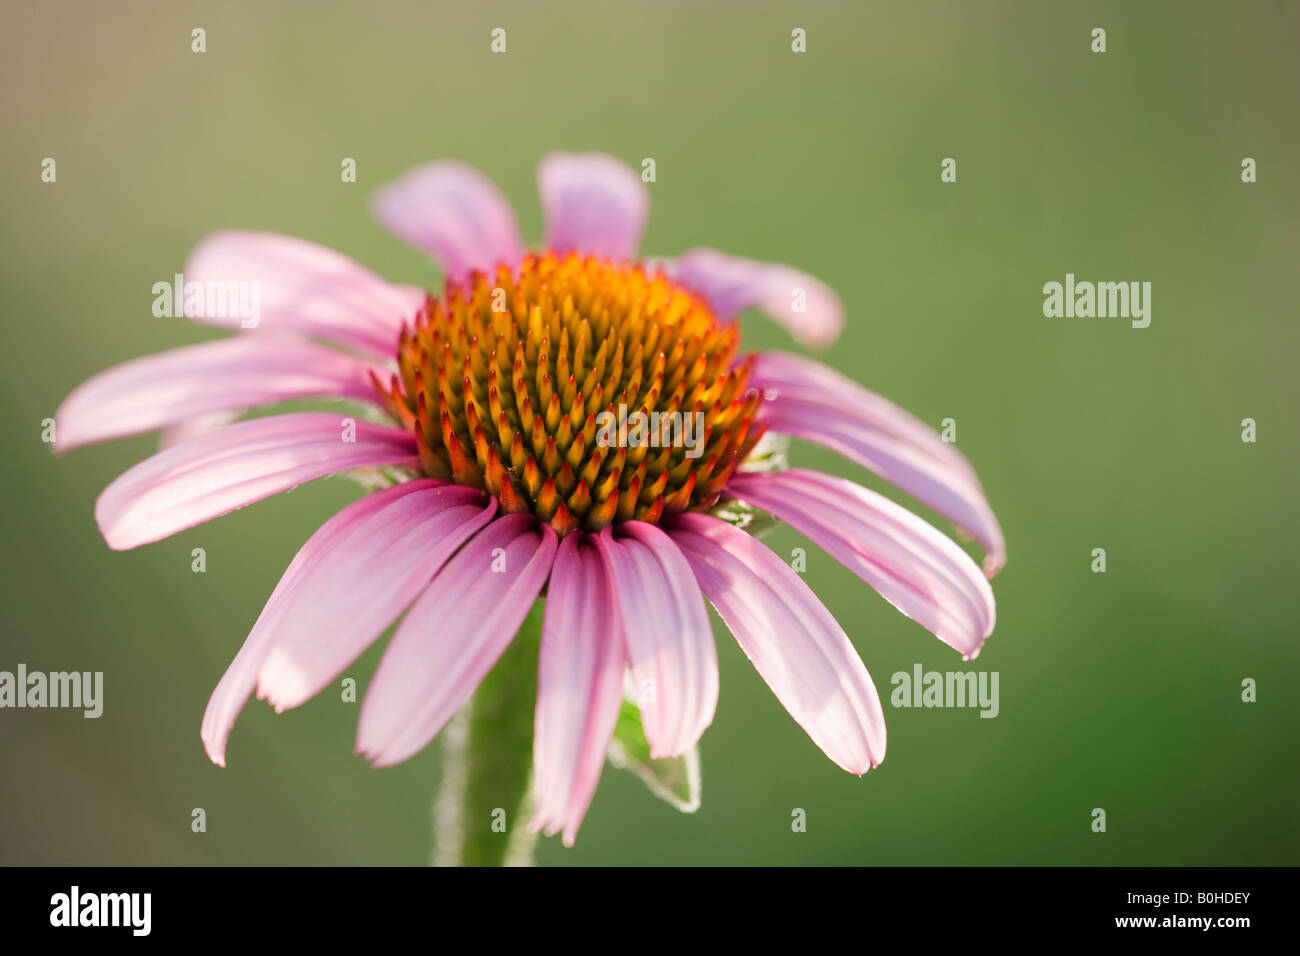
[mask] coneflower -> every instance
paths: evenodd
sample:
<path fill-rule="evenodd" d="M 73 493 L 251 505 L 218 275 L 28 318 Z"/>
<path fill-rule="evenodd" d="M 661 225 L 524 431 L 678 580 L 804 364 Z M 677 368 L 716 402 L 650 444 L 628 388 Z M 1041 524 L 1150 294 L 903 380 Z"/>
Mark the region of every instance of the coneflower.
<path fill-rule="evenodd" d="M 637 174 L 606 155 L 552 154 L 538 173 L 547 233 L 540 251 L 525 251 L 510 205 L 482 174 L 455 162 L 421 166 L 377 194 L 376 214 L 395 234 L 433 255 L 448 277 L 442 295 L 388 283 L 340 254 L 301 240 L 265 233 L 222 232 L 202 242 L 184 269 L 188 282 L 258 284 L 261 320 L 239 336 L 129 362 L 83 383 L 56 413 L 58 450 L 162 428 L 195 432 L 125 472 L 102 493 L 94 511 L 104 537 L 117 550 L 146 544 L 315 478 L 352 469 L 381 469 L 395 484 L 365 495 L 325 522 L 298 552 L 209 702 L 201 734 L 209 757 L 222 766 L 235 717 L 253 690 L 282 711 L 317 695 L 400 617 L 362 705 L 356 749 L 381 767 L 419 753 L 450 722 L 505 653 L 540 596 L 544 600 L 532 741 L 532 829 L 560 833 L 571 845 L 594 793 L 631 677 L 646 743 L 656 759 L 690 752 L 714 715 L 719 676 L 705 596 L 790 714 L 837 765 L 859 775 L 884 759 L 886 726 L 876 689 L 847 636 L 795 570 L 725 516 L 738 504 L 784 520 L 835 557 L 904 613 L 971 658 L 995 626 L 990 578 L 1005 561 L 1002 534 L 970 464 L 921 421 L 817 362 L 786 353 L 743 354 L 734 315 L 751 306 L 766 310 L 803 343 L 827 344 L 842 326 L 840 302 L 823 283 L 795 269 L 699 250 L 647 263 L 636 259 L 649 205 Z M 973 536 L 985 549 L 984 573 L 953 541 L 901 506 L 853 482 L 807 470 L 752 468 L 759 439 L 779 433 L 823 444 L 884 477 Z M 370 420 L 304 411 L 221 425 L 244 410 L 288 399 L 342 397 L 371 406 Z M 682 428 L 642 430 L 634 442 L 601 426 L 620 409 L 651 421 L 699 423 L 695 448 L 679 440 Z M 238 316 L 203 314 L 200 321 L 238 327 Z"/>

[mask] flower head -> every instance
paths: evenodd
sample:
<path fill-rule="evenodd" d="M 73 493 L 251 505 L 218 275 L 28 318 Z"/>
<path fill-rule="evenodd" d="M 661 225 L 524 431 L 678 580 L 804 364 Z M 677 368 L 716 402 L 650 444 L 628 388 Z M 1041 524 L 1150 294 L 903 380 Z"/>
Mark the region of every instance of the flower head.
<path fill-rule="evenodd" d="M 375 213 L 392 232 L 432 254 L 448 275 L 442 295 L 387 282 L 343 256 L 302 240 L 262 233 L 222 232 L 202 242 L 185 268 L 186 289 L 254 282 L 261 293 L 258 322 L 186 301 L 187 316 L 244 331 L 237 336 L 129 362 L 93 378 L 70 395 L 56 415 L 58 450 L 162 428 L 174 441 L 112 482 L 96 503 L 96 518 L 111 548 L 134 548 L 332 472 L 380 468 L 408 479 L 363 496 L 326 521 L 295 556 L 209 702 L 201 730 L 207 753 L 221 765 L 237 713 L 254 690 L 281 711 L 314 697 L 400 617 L 363 702 L 356 748 L 378 766 L 400 762 L 424 748 L 459 710 L 505 651 L 539 595 L 545 595 L 533 745 L 533 826 L 573 840 L 595 790 L 622 701 L 625 675 L 655 692 L 638 699 L 652 755 L 680 755 L 693 747 L 714 716 L 719 680 L 706 596 L 786 709 L 834 762 L 860 775 L 885 756 L 885 721 L 876 689 L 848 637 L 798 574 L 760 542 L 715 514 L 733 498 L 788 522 L 963 656 L 974 656 L 995 625 L 990 578 L 1005 561 L 1002 534 L 970 464 L 923 423 L 818 362 L 785 353 L 740 354 L 736 314 L 759 306 L 804 343 L 830 342 L 841 327 L 840 302 L 826 286 L 799 270 L 700 250 L 651 263 L 636 260 L 649 200 L 636 174 L 608 156 L 553 154 L 538 173 L 547 234 L 540 252 L 526 252 L 509 204 L 482 174 L 452 161 L 420 166 L 376 195 Z M 954 541 L 896 503 L 845 479 L 801 469 L 757 470 L 744 466 L 765 431 L 817 442 L 886 478 L 972 535 L 986 550 L 984 574 Z M 292 399 L 341 396 L 371 409 L 371 420 L 301 411 L 231 423 L 244 410 Z"/>
<path fill-rule="evenodd" d="M 734 324 L 721 324 L 702 300 L 663 276 L 577 253 L 528 255 L 512 266 L 501 264 L 493 277 L 474 272 L 464 287 L 451 283 L 443 299 L 431 300 L 399 338 L 398 367 L 387 386 L 376 380 L 391 415 L 413 431 L 425 475 L 487 490 L 507 513 L 532 513 L 562 536 L 580 529 L 595 532 L 623 520 L 656 523 L 664 516 L 710 506 L 761 432 L 751 427 L 760 396 L 746 392 L 748 366 L 734 364 L 739 337 Z M 617 441 L 611 427 L 630 408 L 642 427 L 644 441 Z M 677 440 L 692 422 L 698 448 Z"/>

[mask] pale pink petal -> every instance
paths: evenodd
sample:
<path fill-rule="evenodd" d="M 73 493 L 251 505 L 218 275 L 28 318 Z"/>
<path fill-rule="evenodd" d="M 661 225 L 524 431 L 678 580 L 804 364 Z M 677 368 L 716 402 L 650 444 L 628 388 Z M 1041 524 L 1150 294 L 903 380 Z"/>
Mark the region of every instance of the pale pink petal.
<path fill-rule="evenodd" d="M 373 516 L 395 500 L 417 491 L 444 484 L 431 479 L 421 479 L 388 488 L 366 495 L 343 508 L 318 529 L 298 552 L 280 580 L 244 643 L 212 694 L 204 714 L 201 734 L 207 754 L 214 763 L 224 767 L 227 741 L 238 714 L 255 687 L 257 674 L 270 648 L 288 603 L 284 597 L 306 569 L 314 567 L 354 530 L 364 527 Z"/>
<path fill-rule="evenodd" d="M 258 697 L 267 699 L 279 711 L 301 705 L 330 683 L 404 611 L 456 550 L 491 519 L 497 504 L 475 488 L 440 483 L 405 495 L 364 521 L 299 574 L 298 581 L 284 597 L 285 606 L 272 643 L 257 676 Z"/>
<path fill-rule="evenodd" d="M 311 343 L 286 339 L 241 336 L 177 349 L 129 361 L 94 376 L 72 392 L 56 412 L 56 449 L 61 452 L 92 443 L 138 434 L 200 419 L 213 414 L 308 397 L 344 397 L 372 401 L 378 396 L 367 375 L 372 366 L 349 355 Z"/>
<path fill-rule="evenodd" d="M 621 705 L 626 655 L 610 593 L 610 583 L 602 558 L 583 533 L 573 533 L 562 540 L 552 569 L 545 609 L 540 654 L 534 740 L 534 813 L 529 828 L 563 833 L 563 843 L 571 846 L 595 791 Z"/>
<path fill-rule="evenodd" d="M 372 211 L 381 224 L 397 237 L 432 256 L 450 279 L 462 282 L 473 269 L 491 275 L 499 264 L 515 265 L 521 259 L 524 247 L 512 208 L 496 186 L 479 171 L 456 161 L 445 160 L 416 167 L 377 191 L 372 202 Z"/>
<path fill-rule="evenodd" d="M 716 518 L 695 514 L 677 516 L 667 531 L 686 557 L 699 584 L 752 663 L 793 718 L 834 763 L 859 775 L 883 761 L 886 744 L 884 717 L 877 691 L 848 637 L 799 575 L 755 538 Z"/>
<path fill-rule="evenodd" d="M 697 248 L 660 263 L 659 267 L 679 283 L 703 296 L 719 317 L 730 318 L 749 308 L 758 308 L 788 330 L 797 341 L 807 346 L 827 346 L 839 336 L 843 323 L 843 306 L 837 295 L 822 281 L 793 267 L 732 256 L 707 248 Z"/>
<path fill-rule="evenodd" d="M 841 404 L 859 410 L 863 419 L 876 429 L 898 437 L 974 480 L 976 476 L 975 470 L 955 446 L 942 440 L 935 429 L 895 403 L 867 389 L 852 379 L 820 362 L 803 356 L 781 351 L 756 352 L 749 382 L 754 387 L 773 390 L 773 400 L 783 395 L 805 402 L 821 401 Z"/>
<path fill-rule="evenodd" d="M 764 393 L 758 416 L 774 431 L 821 444 L 863 465 L 950 520 L 985 548 L 984 572 L 991 578 L 1006 563 L 1005 542 L 1002 531 L 971 466 L 960 452 L 914 416 L 823 365 L 808 359 L 783 353 L 760 352 L 750 374 L 750 384 Z"/>
<path fill-rule="evenodd" d="M 560 253 L 573 251 L 619 260 L 634 259 L 643 234 L 649 213 L 649 192 L 637 173 L 620 161 L 606 154 L 592 153 L 577 154 L 556 152 L 543 157 L 538 170 L 538 185 L 546 227 L 545 242 L 547 248 Z"/>
<path fill-rule="evenodd" d="M 157 540 L 311 480 L 352 468 L 371 466 L 419 465 L 412 433 L 329 413 L 295 413 L 240 422 L 200 436 L 160 452 L 134 466 L 109 485 L 96 501 L 95 518 L 108 545 L 117 550 L 125 550 Z"/>
<path fill-rule="evenodd" d="M 609 527 L 595 539 L 608 564 L 612 584 L 611 595 L 620 618 L 645 734 L 654 758 L 676 756 L 691 750 L 714 717 L 718 693 L 718 668 L 712 630 L 703 598 L 689 565 L 671 539 L 656 525 L 633 521 L 619 524 L 617 538 Z"/>
<path fill-rule="evenodd" d="M 241 412 L 229 411 L 231 412 L 215 412 L 188 419 L 163 429 L 158 436 L 158 450 L 164 450 L 237 421 L 241 417 Z"/>
<path fill-rule="evenodd" d="M 202 294 L 202 304 L 188 300 L 174 304 L 176 311 L 203 323 L 249 331 L 298 334 L 319 337 L 390 359 L 396 353 L 400 329 L 424 306 L 427 296 L 422 289 L 392 284 L 342 254 L 305 240 L 272 233 L 230 230 L 216 233 L 203 240 L 190 256 L 183 273 L 186 286 L 196 282 Z M 229 303 L 237 300 L 241 289 L 256 316 L 248 319 Z M 220 297 L 208 302 L 208 292 L 226 289 L 224 308 Z"/>
<path fill-rule="evenodd" d="M 498 517 L 467 543 L 442 569 L 413 604 L 384 653 L 362 704 L 356 748 L 377 766 L 391 766 L 420 752 L 464 705 L 512 641 L 548 578 L 557 547 L 556 532 L 529 515 L 515 514 Z"/>
<path fill-rule="evenodd" d="M 974 561 L 949 538 L 911 512 L 888 499 L 850 481 L 802 469 L 779 472 L 734 474 L 726 491 L 790 524 L 867 582 L 901 612 L 921 624 L 968 659 L 975 656 L 995 625 L 995 605 L 992 589 Z"/>

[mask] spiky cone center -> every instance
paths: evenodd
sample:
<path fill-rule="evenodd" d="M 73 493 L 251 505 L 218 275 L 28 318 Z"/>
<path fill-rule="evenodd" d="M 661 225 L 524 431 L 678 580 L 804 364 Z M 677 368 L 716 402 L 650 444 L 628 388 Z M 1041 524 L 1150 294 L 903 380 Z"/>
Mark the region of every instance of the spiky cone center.
<path fill-rule="evenodd" d="M 762 436 L 754 415 L 760 397 L 747 386 L 749 363 L 736 361 L 740 340 L 734 323 L 721 323 L 699 297 L 636 264 L 618 264 L 596 257 L 529 254 L 514 268 L 502 265 L 493 278 L 476 272 L 465 284 L 448 283 L 441 299 L 433 297 L 401 335 L 396 372 L 387 383 L 375 381 L 391 413 L 414 432 L 425 475 L 479 488 L 498 498 L 503 511 L 532 513 L 563 535 L 579 529 L 594 531 L 628 519 L 655 523 L 668 514 L 711 508 L 735 467 Z M 636 429 L 636 421 L 660 426 Z M 632 428 L 607 427 L 630 421 Z"/>

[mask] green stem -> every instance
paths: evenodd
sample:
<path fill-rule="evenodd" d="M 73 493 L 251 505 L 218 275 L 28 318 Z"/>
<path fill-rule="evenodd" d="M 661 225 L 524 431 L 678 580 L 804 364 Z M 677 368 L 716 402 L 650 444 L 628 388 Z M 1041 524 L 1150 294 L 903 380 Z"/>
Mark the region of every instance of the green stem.
<path fill-rule="evenodd" d="M 443 776 L 435 807 L 435 865 L 493 866 L 531 864 L 535 837 L 527 832 L 532 764 L 533 723 L 536 694 L 537 669 L 544 601 L 538 599 L 511 644 L 461 712 L 443 732 Z"/>

